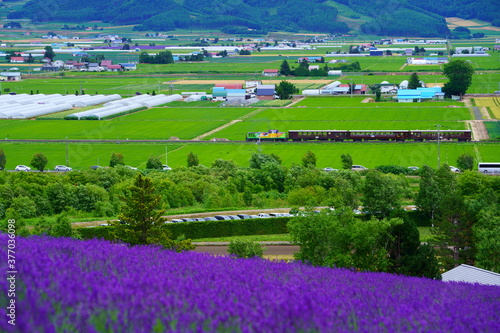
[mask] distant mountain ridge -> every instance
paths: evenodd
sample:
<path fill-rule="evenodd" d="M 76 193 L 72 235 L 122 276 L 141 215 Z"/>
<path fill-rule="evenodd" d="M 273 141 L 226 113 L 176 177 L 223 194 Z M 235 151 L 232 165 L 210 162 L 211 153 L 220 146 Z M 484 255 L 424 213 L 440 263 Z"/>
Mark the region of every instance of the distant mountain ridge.
<path fill-rule="evenodd" d="M 192 28 L 219 29 L 227 33 L 242 34 L 264 34 L 270 31 L 283 31 L 296 32 L 300 30 L 327 33 L 346 33 L 350 30 L 347 24 L 338 20 L 338 10 L 332 4 L 334 0 L 142 0 L 112 0 L 108 1 L 92 0 L 54 0 L 48 4 L 46 0 L 31 0 L 19 11 L 9 13 L 9 19 L 29 18 L 36 22 L 56 21 L 80 23 L 97 20 L 119 24 L 136 24 L 135 30 L 167 31 L 179 28 L 188 29 Z M 360 26 L 361 32 L 375 35 L 414 36 L 429 37 L 446 36 L 449 32 L 443 15 L 461 17 L 467 19 L 475 18 L 490 21 L 500 17 L 500 0 L 337 0 L 336 2 L 347 6 L 354 11 L 371 19 Z"/>

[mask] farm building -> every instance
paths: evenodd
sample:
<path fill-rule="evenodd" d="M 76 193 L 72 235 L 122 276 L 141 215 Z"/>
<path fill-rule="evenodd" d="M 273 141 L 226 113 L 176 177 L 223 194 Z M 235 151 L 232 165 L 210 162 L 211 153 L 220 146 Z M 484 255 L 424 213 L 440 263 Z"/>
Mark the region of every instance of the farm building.
<path fill-rule="evenodd" d="M 433 87 L 431 88 L 404 89 L 398 89 L 397 96 L 398 102 L 403 103 L 422 102 L 423 100 L 442 99 L 444 98 L 444 94 L 441 90 L 441 87 Z"/>
<path fill-rule="evenodd" d="M 277 69 L 266 69 L 262 72 L 262 76 L 272 77 L 274 76 L 278 76 L 279 72 Z"/>
<path fill-rule="evenodd" d="M 0 81 L 21 81 L 21 73 L 19 72 L 1 72 L 0 75 Z"/>
<path fill-rule="evenodd" d="M 396 84 L 392 84 L 386 81 L 384 81 L 379 84 L 375 85 L 379 87 L 380 87 L 381 93 L 384 94 L 396 94 L 398 90 L 398 86 Z"/>
<path fill-rule="evenodd" d="M 10 60 L 11 63 L 24 63 L 25 61 L 24 57 L 14 56 L 15 57 L 11 57 Z"/>
<path fill-rule="evenodd" d="M 444 57 L 426 57 L 418 58 L 411 57 L 407 58 L 407 64 L 420 65 L 424 65 L 437 64 L 448 63 L 448 58 Z"/>
<path fill-rule="evenodd" d="M 314 70 L 314 69 L 319 70 L 319 65 L 309 65 L 308 67 L 309 71 Z"/>
<path fill-rule="evenodd" d="M 215 84 L 215 87 L 222 87 L 226 89 L 243 89 L 243 84 L 237 83 L 234 83 L 230 84 Z"/>
<path fill-rule="evenodd" d="M 227 92 L 225 88 L 223 87 L 215 87 L 213 88 L 212 89 L 212 95 L 214 100 L 226 100 L 227 98 Z"/>
<path fill-rule="evenodd" d="M 121 63 L 118 65 L 121 65 L 124 70 L 136 70 L 137 68 L 136 64 L 134 63 Z"/>
<path fill-rule="evenodd" d="M 245 81 L 245 88 L 247 89 L 251 88 L 255 88 L 260 85 L 262 85 L 262 81 L 252 80 L 249 80 Z"/>
<path fill-rule="evenodd" d="M 107 71 L 121 71 L 122 69 L 121 65 L 108 65 L 106 68 Z"/>
<path fill-rule="evenodd" d="M 310 63 L 312 63 L 321 62 L 322 58 L 323 57 L 313 56 L 311 57 L 299 57 L 297 61 L 297 63 L 299 63 L 305 60 Z"/>
<path fill-rule="evenodd" d="M 499 49 L 500 51 L 500 45 L 494 45 L 494 50 L 498 51 Z"/>
<path fill-rule="evenodd" d="M 270 100 L 274 99 L 275 91 L 275 85 L 261 85 L 256 87 L 256 97 L 260 100 Z"/>
<path fill-rule="evenodd" d="M 342 71 L 340 70 L 332 70 L 328 71 L 328 76 L 342 76 Z"/>
<path fill-rule="evenodd" d="M 473 54 L 453 54 L 452 56 L 453 58 L 464 57 L 489 57 L 490 55 L 491 54 L 483 53 L 475 53 Z"/>
<path fill-rule="evenodd" d="M 493 285 L 500 286 L 500 274 L 472 266 L 463 264 L 450 270 L 442 274 L 442 281 L 447 282 L 453 281 L 458 282 L 477 283 L 485 285 Z"/>
<path fill-rule="evenodd" d="M 356 84 L 354 87 L 353 94 L 366 94 L 366 93 L 368 89 L 368 85 L 364 84 Z"/>

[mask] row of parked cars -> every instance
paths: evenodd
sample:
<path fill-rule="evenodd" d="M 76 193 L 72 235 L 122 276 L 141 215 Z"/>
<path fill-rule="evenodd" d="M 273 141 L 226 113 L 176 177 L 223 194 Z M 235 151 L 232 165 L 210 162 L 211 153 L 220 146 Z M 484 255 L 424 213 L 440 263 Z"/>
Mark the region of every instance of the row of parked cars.
<path fill-rule="evenodd" d="M 240 220 L 249 219 L 264 218 L 287 217 L 291 217 L 295 215 L 287 213 L 270 213 L 268 214 L 264 213 L 260 213 L 256 215 L 241 214 L 233 215 L 216 215 L 211 217 L 197 218 L 189 218 L 173 219 L 170 221 L 165 221 L 165 223 L 171 223 L 192 222 L 216 221 L 225 220 Z M 109 223 L 104 223 L 99 226 L 109 226 Z M 120 220 L 120 224 L 128 224 L 125 222 Z"/>
<path fill-rule="evenodd" d="M 57 165 L 54 169 L 54 171 L 72 171 L 72 169 L 73 168 L 62 165 Z M 31 171 L 31 168 L 25 165 L 17 165 L 15 169 L 15 171 L 24 171 L 26 172 Z"/>
<path fill-rule="evenodd" d="M 286 213 L 260 213 L 256 215 L 241 214 L 233 215 L 216 215 L 212 217 L 196 218 L 192 218 L 172 219 L 171 221 L 167 221 L 164 223 L 171 223 L 190 222 L 207 221 L 230 220 L 239 220 L 250 219 L 263 218 L 286 217 L 292 217 L 293 215 Z"/>

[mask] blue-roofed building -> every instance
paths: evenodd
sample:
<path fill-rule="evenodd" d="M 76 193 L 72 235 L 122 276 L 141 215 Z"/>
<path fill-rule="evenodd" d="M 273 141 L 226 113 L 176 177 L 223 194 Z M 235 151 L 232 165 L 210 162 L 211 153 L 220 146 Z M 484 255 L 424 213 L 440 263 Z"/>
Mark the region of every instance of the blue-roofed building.
<path fill-rule="evenodd" d="M 121 64 L 118 64 L 122 66 L 124 70 L 136 70 L 137 68 L 135 63 L 119 63 Z"/>
<path fill-rule="evenodd" d="M 422 102 L 423 100 L 442 99 L 444 98 L 444 94 L 441 90 L 441 87 L 432 87 L 428 88 L 406 89 L 399 89 L 397 95 L 398 102 L 405 103 L 418 102 Z"/>

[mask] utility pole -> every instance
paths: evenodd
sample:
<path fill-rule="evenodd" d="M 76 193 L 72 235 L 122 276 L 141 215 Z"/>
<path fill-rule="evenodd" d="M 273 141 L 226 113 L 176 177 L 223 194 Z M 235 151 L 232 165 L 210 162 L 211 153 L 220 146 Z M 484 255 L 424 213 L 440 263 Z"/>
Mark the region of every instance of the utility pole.
<path fill-rule="evenodd" d="M 443 126 L 438 124 L 434 126 L 438 128 L 437 137 L 438 153 L 437 161 L 438 163 L 438 169 L 440 166 L 440 128 Z"/>
<path fill-rule="evenodd" d="M 83 81 L 80 81 L 80 95 L 83 95 L 83 91 L 82 86 Z"/>
<path fill-rule="evenodd" d="M 66 137 L 66 166 L 69 166 L 69 160 L 68 145 L 68 137 Z"/>
<path fill-rule="evenodd" d="M 158 81 L 158 94 L 160 94 L 161 90 L 161 81 Z"/>
<path fill-rule="evenodd" d="M 166 155 L 165 153 L 166 164 L 168 167 L 168 146 L 165 146 L 165 147 Z"/>

